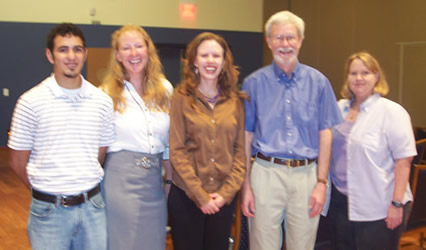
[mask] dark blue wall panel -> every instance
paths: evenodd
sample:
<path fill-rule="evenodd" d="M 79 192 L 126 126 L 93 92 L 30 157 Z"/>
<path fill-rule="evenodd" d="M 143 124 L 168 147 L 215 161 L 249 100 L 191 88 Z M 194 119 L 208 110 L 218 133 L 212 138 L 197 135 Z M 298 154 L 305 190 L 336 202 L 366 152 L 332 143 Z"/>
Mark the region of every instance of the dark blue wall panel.
<path fill-rule="evenodd" d="M 44 55 L 45 45 L 45 37 L 54 24 L 26 23 L 0 22 L 0 91 L 6 88 L 10 89 L 10 96 L 6 97 L 0 92 L 0 147 L 7 145 L 7 133 L 9 129 L 11 116 L 17 99 L 24 92 L 37 84 L 49 75 L 52 67 Z M 256 69 L 262 66 L 262 52 L 263 34 L 255 32 L 241 32 L 208 30 L 222 35 L 230 45 L 236 65 L 240 67 L 240 80 Z M 151 36 L 155 44 L 160 50 L 160 58 L 172 58 L 164 64 L 166 73 L 174 85 L 179 71 L 176 59 L 176 55 L 172 55 L 173 48 L 183 49 L 187 43 L 204 30 L 162 28 L 144 27 Z M 87 47 L 110 47 L 111 33 L 120 27 L 118 26 L 89 25 L 79 25 L 85 34 Z M 164 55 L 161 51 L 171 55 Z"/>

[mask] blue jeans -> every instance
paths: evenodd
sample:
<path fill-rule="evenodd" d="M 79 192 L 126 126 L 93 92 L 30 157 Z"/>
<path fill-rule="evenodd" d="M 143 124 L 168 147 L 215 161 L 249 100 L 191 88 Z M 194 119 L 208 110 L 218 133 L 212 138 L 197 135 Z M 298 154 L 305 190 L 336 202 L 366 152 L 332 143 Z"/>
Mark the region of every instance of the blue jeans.
<path fill-rule="evenodd" d="M 42 249 L 63 250 L 67 249 L 102 250 L 107 248 L 105 204 L 100 192 L 84 203 L 70 207 L 64 207 L 59 204 L 55 204 L 42 201 L 32 198 L 28 223 L 28 233 L 32 249 L 37 250 Z"/>

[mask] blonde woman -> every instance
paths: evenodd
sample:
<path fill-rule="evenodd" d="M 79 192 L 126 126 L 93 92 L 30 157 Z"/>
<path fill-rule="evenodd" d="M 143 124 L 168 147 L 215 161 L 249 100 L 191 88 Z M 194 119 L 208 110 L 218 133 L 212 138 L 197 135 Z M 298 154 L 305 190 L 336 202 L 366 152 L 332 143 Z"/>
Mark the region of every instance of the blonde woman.
<path fill-rule="evenodd" d="M 173 89 L 172 85 L 166 80 L 162 71 L 162 67 L 152 40 L 143 28 L 135 25 L 125 25 L 113 33 L 112 40 L 113 53 L 108 74 L 101 88 L 113 99 L 115 112 L 115 119 L 116 141 L 109 147 L 105 163 L 104 193 L 106 202 L 107 213 L 108 245 L 110 250 L 121 249 L 130 249 L 163 250 L 165 243 L 167 214 L 165 193 L 163 189 L 162 172 L 163 154 L 166 150 L 168 142 L 169 118 L 169 102 Z M 167 169 L 170 165 L 167 160 L 163 162 Z M 170 170 L 165 172 L 170 175 Z"/>
<path fill-rule="evenodd" d="M 409 203 L 413 198 L 408 184 L 411 162 L 416 153 L 414 137 L 410 117 L 406 110 L 400 105 L 388 99 L 384 98 L 389 90 L 385 76 L 377 60 L 370 54 L 366 52 L 358 52 L 348 58 L 345 68 L 345 82 L 341 93 L 344 98 L 338 104 L 345 121 L 334 128 L 333 133 L 332 154 L 330 168 L 330 174 L 333 186 L 329 214 L 331 218 L 335 249 L 398 249 L 400 236 L 403 230 L 403 223 L 410 209 Z"/>

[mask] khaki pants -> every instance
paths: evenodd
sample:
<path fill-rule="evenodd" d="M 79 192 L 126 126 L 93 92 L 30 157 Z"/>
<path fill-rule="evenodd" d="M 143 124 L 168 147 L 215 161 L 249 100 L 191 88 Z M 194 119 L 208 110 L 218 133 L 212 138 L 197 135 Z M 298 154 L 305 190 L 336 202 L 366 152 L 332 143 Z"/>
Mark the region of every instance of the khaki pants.
<path fill-rule="evenodd" d="M 256 158 L 252 165 L 251 180 L 251 185 L 255 199 L 256 212 L 254 218 L 249 219 L 250 245 L 250 250 L 276 250 L 281 249 L 282 241 L 282 222 L 284 222 L 286 233 L 286 244 L 287 250 L 306 250 L 313 249 L 319 220 L 319 216 L 312 218 L 309 217 L 309 202 L 311 193 L 317 182 L 317 166 L 315 162 L 303 167 L 291 168 Z"/>

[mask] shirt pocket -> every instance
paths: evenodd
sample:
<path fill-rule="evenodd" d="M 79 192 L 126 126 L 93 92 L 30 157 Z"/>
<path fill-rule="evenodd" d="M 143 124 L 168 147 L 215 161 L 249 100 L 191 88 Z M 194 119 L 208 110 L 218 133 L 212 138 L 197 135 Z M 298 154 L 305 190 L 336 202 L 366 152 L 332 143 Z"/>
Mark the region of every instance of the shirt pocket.
<path fill-rule="evenodd" d="M 365 149 L 370 152 L 376 154 L 385 154 L 385 152 L 384 152 L 387 147 L 385 141 L 383 132 L 378 128 L 380 127 L 372 127 L 374 126 L 372 123 L 371 127 L 367 127 L 366 129 L 366 133 L 362 137 L 361 142 Z"/>
<path fill-rule="evenodd" d="M 316 109 L 317 109 L 316 105 L 314 103 L 306 102 L 301 102 L 303 103 L 299 103 L 295 104 L 296 117 L 298 117 L 299 122 L 309 122 L 312 120 L 318 120 L 317 115 Z"/>

